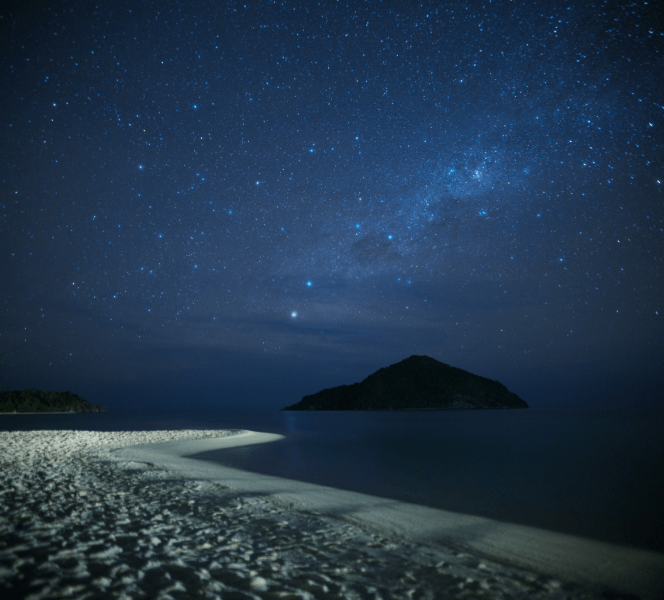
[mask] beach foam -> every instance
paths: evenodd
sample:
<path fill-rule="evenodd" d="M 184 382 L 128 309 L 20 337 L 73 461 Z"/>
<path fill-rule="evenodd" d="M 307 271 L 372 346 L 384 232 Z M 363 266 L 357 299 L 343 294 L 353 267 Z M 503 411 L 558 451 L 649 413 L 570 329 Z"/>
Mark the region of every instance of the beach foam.
<path fill-rule="evenodd" d="M 0 433 L 0 507 L 0 585 L 6 592 L 2 598 L 86 598 L 123 597 L 188 598 L 196 595 L 212 598 L 568 598 L 575 599 L 601 597 L 598 586 L 573 583 L 534 569 L 508 566 L 498 559 L 513 542 L 504 539 L 493 560 L 464 542 L 481 539 L 488 525 L 475 520 L 474 536 L 470 531 L 444 540 L 440 535 L 442 512 L 432 521 L 427 509 L 317 486 L 233 470 L 190 456 L 233 445 L 270 441 L 277 436 L 240 431 L 176 431 L 104 433 L 68 431 Z M 414 525 L 424 515 L 429 521 L 429 539 Z M 641 597 L 655 597 L 656 589 L 641 585 Z M 402 517 L 411 509 L 411 521 Z"/>

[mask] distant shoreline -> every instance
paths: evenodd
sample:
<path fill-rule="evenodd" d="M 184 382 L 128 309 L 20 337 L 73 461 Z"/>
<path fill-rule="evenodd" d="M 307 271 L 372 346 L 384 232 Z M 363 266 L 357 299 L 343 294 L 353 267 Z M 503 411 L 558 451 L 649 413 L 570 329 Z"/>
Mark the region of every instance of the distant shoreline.
<path fill-rule="evenodd" d="M 107 407 L 91 403 L 77 395 L 68 391 L 62 392 L 46 391 L 29 388 L 29 389 L 9 391 L 0 390 L 0 414 L 26 414 L 84 412 L 107 412 Z"/>
<path fill-rule="evenodd" d="M 20 412 L 16 411 L 10 412 L 4 412 L 0 411 L 0 415 L 34 415 L 57 414 L 97 414 L 105 412 L 109 411 L 53 411 L 31 412 Z"/>

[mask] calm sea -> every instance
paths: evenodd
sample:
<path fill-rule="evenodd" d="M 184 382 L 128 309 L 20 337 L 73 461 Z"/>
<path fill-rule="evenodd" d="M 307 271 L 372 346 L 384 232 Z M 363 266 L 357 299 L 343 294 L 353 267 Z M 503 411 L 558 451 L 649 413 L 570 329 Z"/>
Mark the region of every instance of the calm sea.
<path fill-rule="evenodd" d="M 664 413 L 642 412 L 559 412 L 530 409 L 497 411 L 365 412 L 320 412 L 237 411 L 191 414 L 153 413 L 127 413 L 40 415 L 0 415 L 0 430 L 59 429 L 118 431 L 194 428 L 242 428 L 285 435 L 284 441 L 208 453 L 205 458 L 233 467 L 501 520 L 664 552 Z"/>

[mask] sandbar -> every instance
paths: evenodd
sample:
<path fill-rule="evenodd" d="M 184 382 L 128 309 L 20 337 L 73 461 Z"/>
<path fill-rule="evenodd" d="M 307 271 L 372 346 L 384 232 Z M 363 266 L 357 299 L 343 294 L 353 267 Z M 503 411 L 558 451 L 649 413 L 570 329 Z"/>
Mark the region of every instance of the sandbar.
<path fill-rule="evenodd" d="M 652 600 L 663 597 L 663 555 L 306 483 L 228 468 L 209 459 L 225 448 L 275 441 L 281 436 L 240 430 L 121 432 L 59 431 L 0 432 L 0 590 L 3 598 L 47 598 L 148 597 L 163 600 L 194 598 L 313 598 L 320 599 L 455 598 L 577 600 L 607 598 L 606 591 Z"/>
<path fill-rule="evenodd" d="M 221 439 L 183 440 L 122 449 L 116 457 L 137 462 L 149 462 L 183 474 L 192 479 L 216 481 L 238 493 L 262 495 L 281 506 L 343 519 L 369 528 L 390 537 L 447 549 L 453 548 L 562 579 L 594 585 L 604 585 L 617 591 L 655 599 L 664 598 L 664 554 L 579 537 L 526 526 L 501 522 L 486 518 L 446 511 L 329 487 L 244 471 L 224 466 L 206 459 L 206 454 L 220 449 L 274 441 L 283 436 L 266 433 L 246 432 L 240 435 Z"/>

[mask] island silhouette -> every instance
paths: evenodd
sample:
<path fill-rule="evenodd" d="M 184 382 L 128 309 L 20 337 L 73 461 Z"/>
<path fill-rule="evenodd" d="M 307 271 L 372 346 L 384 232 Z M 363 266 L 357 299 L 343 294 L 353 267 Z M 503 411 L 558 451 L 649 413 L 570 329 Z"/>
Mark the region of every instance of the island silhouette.
<path fill-rule="evenodd" d="M 527 403 L 509 390 L 501 383 L 446 364 L 424 355 L 413 355 L 393 365 L 380 369 L 360 382 L 326 389 L 303 397 L 301 401 L 281 410 L 445 410 L 468 409 L 503 409 L 528 408 Z"/>
<path fill-rule="evenodd" d="M 107 412 L 106 408 L 100 405 L 92 404 L 77 395 L 70 392 L 60 392 L 44 391 L 33 389 L 23 389 L 25 390 L 7 391 L 0 390 L 0 413 L 42 413 L 65 412 Z"/>

